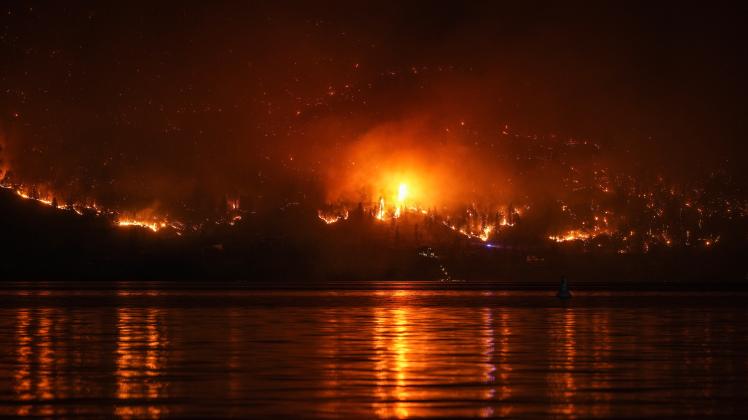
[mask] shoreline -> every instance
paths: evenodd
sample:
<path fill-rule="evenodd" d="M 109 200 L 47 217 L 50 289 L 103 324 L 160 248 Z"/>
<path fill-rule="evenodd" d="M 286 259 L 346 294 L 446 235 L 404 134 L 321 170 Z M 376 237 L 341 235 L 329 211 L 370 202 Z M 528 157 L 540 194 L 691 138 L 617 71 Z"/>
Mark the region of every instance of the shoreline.
<path fill-rule="evenodd" d="M 234 281 L 184 280 L 138 280 L 124 281 L 90 280 L 73 281 L 57 279 L 59 280 L 33 280 L 5 281 L 0 284 L 0 293 L 8 291 L 41 291 L 45 290 L 64 291 L 127 291 L 202 291 L 209 292 L 232 291 L 389 291 L 395 290 L 418 291 L 484 291 L 488 292 L 541 291 L 554 292 L 558 287 L 558 282 L 546 281 L 523 282 L 519 281 L 439 281 L 417 280 L 410 281 L 394 280 L 372 281 L 332 281 L 266 282 L 239 280 Z M 569 282 L 572 292 L 685 292 L 715 292 L 748 292 L 748 282 L 648 282 L 641 281 L 633 282 L 620 281 L 608 282 L 573 281 Z"/>

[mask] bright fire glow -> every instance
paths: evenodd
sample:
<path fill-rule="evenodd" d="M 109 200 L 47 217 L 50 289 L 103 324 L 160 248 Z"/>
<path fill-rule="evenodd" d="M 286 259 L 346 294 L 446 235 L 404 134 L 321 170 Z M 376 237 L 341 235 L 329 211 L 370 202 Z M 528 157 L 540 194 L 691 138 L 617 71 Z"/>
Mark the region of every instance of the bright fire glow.
<path fill-rule="evenodd" d="M 123 227 L 127 227 L 134 226 L 143 227 L 152 230 L 153 232 L 157 232 L 161 229 L 167 226 L 167 222 L 160 222 L 144 221 L 132 219 L 121 219 L 117 221 L 117 225 Z"/>
<path fill-rule="evenodd" d="M 400 183 L 398 190 L 398 204 L 401 205 L 403 204 L 408 195 L 408 188 L 407 184 L 403 183 Z"/>
<path fill-rule="evenodd" d="M 404 202 L 408 195 L 408 189 L 407 184 L 401 182 L 398 188 L 398 193 L 396 202 L 397 204 L 394 213 L 394 218 L 399 218 L 402 214 L 404 210 Z"/>
<path fill-rule="evenodd" d="M 108 215 L 114 218 L 116 226 L 125 227 L 129 227 L 133 226 L 146 228 L 154 232 L 169 227 L 177 231 L 181 231 L 184 227 L 183 223 L 169 221 L 163 218 L 157 218 L 145 219 L 129 217 L 122 217 L 118 211 L 112 210 L 102 209 L 95 203 L 83 203 L 61 204 L 56 202 L 55 198 L 51 193 L 41 194 L 37 192 L 35 188 L 30 188 L 22 185 L 18 186 L 4 184 L 0 184 L 1 188 L 13 190 L 20 197 L 26 200 L 31 200 L 46 206 L 55 208 L 64 211 L 71 211 L 79 215 L 83 215 L 87 212 L 91 214 L 100 215 Z"/>
<path fill-rule="evenodd" d="M 318 218 L 327 224 L 332 224 L 337 222 L 341 220 L 347 220 L 349 215 L 348 211 L 344 210 L 341 214 L 340 212 L 336 213 L 326 213 L 319 209 L 318 214 Z"/>
<path fill-rule="evenodd" d="M 379 201 L 379 205 L 377 211 L 376 218 L 379 220 L 385 220 L 385 202 L 383 197 L 380 197 Z"/>
<path fill-rule="evenodd" d="M 607 234 L 610 232 L 602 230 L 587 231 L 580 229 L 574 229 L 558 235 L 552 235 L 548 237 L 551 240 L 557 242 L 566 242 L 579 240 L 584 241 L 594 238 L 600 235 Z"/>
<path fill-rule="evenodd" d="M 491 226 L 485 226 L 482 231 L 479 237 L 484 242 L 488 240 L 493 229 L 493 227 Z"/>

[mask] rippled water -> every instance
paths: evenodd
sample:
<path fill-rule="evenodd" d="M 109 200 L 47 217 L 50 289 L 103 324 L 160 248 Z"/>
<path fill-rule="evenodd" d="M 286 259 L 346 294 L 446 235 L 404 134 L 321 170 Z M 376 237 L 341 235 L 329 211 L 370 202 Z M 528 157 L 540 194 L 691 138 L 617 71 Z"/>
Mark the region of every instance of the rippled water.
<path fill-rule="evenodd" d="M 451 290 L 223 290 L 135 290 L 124 287 L 98 290 L 13 288 L 0 291 L 0 415 L 95 415 L 144 418 L 167 416 L 217 416 L 390 417 L 469 416 L 544 417 L 550 415 L 576 417 L 737 416 L 746 414 L 748 391 L 748 328 L 745 295 L 678 293 L 579 293 L 565 305 L 546 292 Z"/>

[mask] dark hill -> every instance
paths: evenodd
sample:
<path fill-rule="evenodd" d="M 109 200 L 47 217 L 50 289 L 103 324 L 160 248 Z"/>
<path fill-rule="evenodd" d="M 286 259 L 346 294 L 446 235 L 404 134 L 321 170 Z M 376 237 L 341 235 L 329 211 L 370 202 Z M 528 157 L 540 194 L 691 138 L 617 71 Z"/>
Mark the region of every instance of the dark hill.
<path fill-rule="evenodd" d="M 0 190 L 0 230 L 2 237 L 0 276 L 5 280 L 233 280 L 262 284 L 299 283 L 318 284 L 325 281 L 394 280 L 433 280 L 447 278 L 527 287 L 552 282 L 564 273 L 578 285 L 601 287 L 643 287 L 660 288 L 670 285 L 712 288 L 725 286 L 740 287 L 746 282 L 746 248 L 741 246 L 719 247 L 706 251 L 699 249 L 655 250 L 647 254 L 629 255 L 588 251 L 572 246 L 525 244 L 518 240 L 489 247 L 479 241 L 466 238 L 439 224 L 419 216 L 401 218 L 395 223 L 383 223 L 363 214 L 354 214 L 347 220 L 328 225 L 317 219 L 315 210 L 298 207 L 245 216 L 236 226 L 212 224 L 195 232 L 186 231 L 180 236 L 168 231 L 155 233 L 139 227 L 118 228 L 108 217 L 55 209 L 30 200 L 23 200 L 8 190 Z"/>

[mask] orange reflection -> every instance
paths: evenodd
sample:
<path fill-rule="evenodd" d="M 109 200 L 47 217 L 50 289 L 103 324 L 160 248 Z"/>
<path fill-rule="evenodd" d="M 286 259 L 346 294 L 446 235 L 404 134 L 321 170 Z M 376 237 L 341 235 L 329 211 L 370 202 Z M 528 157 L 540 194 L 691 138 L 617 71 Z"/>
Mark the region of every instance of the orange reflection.
<path fill-rule="evenodd" d="M 19 309 L 17 312 L 17 324 L 15 333 L 17 345 L 16 360 L 17 368 L 14 373 L 14 391 L 18 400 L 25 401 L 33 399 L 31 369 L 32 346 L 31 317 L 29 309 Z M 29 415 L 32 405 L 18 405 L 16 415 Z"/>
<path fill-rule="evenodd" d="M 406 419 L 409 415 L 407 404 L 408 395 L 407 386 L 407 371 L 409 364 L 408 322 L 407 324 L 408 313 L 410 309 L 406 308 L 393 309 L 375 308 L 375 331 L 374 338 L 375 342 L 377 385 L 376 395 L 380 401 L 391 402 L 391 404 L 379 405 L 376 409 L 377 416 L 389 418 L 394 417 Z M 399 291 L 393 296 L 402 296 L 403 291 Z"/>
<path fill-rule="evenodd" d="M 228 396 L 232 399 L 236 399 L 240 397 L 241 385 L 241 377 L 238 373 L 241 367 L 241 360 L 239 356 L 239 348 L 241 344 L 241 337 L 242 331 L 239 324 L 241 320 L 241 314 L 237 308 L 233 307 L 228 309 L 227 313 L 229 330 L 228 334 L 229 350 L 229 356 L 227 360 L 228 374 Z"/>
<path fill-rule="evenodd" d="M 612 348 L 610 333 L 610 324 L 609 313 L 604 312 L 594 314 L 592 320 L 593 335 L 595 338 L 592 345 L 593 361 L 592 366 L 594 372 L 592 378 L 592 388 L 599 389 L 610 389 L 612 384 L 609 379 L 609 373 L 613 368 L 613 364 L 610 359 Z M 608 417 L 612 414 L 610 405 L 612 394 L 608 392 L 599 392 L 595 394 L 595 403 L 592 408 L 592 415 L 596 417 Z"/>
<path fill-rule="evenodd" d="M 496 367 L 493 363 L 495 350 L 493 320 L 493 311 L 489 308 L 482 309 L 482 318 L 483 324 L 481 327 L 481 365 L 483 369 L 481 382 L 489 386 L 483 390 L 482 399 L 491 401 L 495 396 L 496 390 L 494 386 L 496 379 Z M 492 417 L 496 413 L 492 404 L 482 408 L 479 413 L 481 417 Z"/>
<path fill-rule="evenodd" d="M 54 322 L 55 314 L 53 309 L 45 308 L 33 312 L 28 309 L 19 309 L 17 315 L 17 324 L 15 335 L 17 344 L 16 358 L 17 368 L 14 373 L 14 392 L 20 401 L 34 401 L 34 404 L 24 404 L 17 406 L 16 415 L 32 415 L 49 416 L 55 414 L 54 406 L 48 403 L 57 398 L 67 397 L 53 381 L 57 376 L 57 366 L 66 364 L 65 355 L 60 352 L 55 355 L 54 343 Z"/>
<path fill-rule="evenodd" d="M 551 411 L 557 415 L 563 415 L 569 418 L 576 418 L 577 414 L 574 399 L 576 395 L 577 387 L 574 370 L 577 353 L 576 332 L 576 317 L 573 309 L 565 309 L 560 315 L 560 319 L 552 321 L 551 335 L 553 339 L 551 346 L 551 360 L 550 373 L 548 377 L 549 391 L 552 401 Z"/>
<path fill-rule="evenodd" d="M 39 311 L 39 325 L 36 335 L 39 341 L 37 348 L 38 349 L 37 362 L 39 367 L 38 374 L 36 397 L 45 400 L 53 399 L 53 387 L 51 382 L 54 366 L 54 352 L 52 348 L 51 327 L 52 329 L 51 309 L 45 308 Z"/>
<path fill-rule="evenodd" d="M 117 325 L 118 335 L 116 357 L 116 398 L 120 401 L 115 410 L 115 415 L 124 418 L 156 418 L 164 414 L 163 410 L 160 406 L 153 404 L 153 400 L 157 400 L 164 395 L 166 382 L 159 378 L 164 367 L 165 357 L 163 349 L 168 346 L 168 341 L 160 326 L 161 310 L 152 308 L 119 308 Z M 143 406 L 143 400 L 150 403 Z"/>
<path fill-rule="evenodd" d="M 499 326 L 499 331 L 500 337 L 498 341 L 498 378 L 500 381 L 498 391 L 498 398 L 501 403 L 498 414 L 502 417 L 511 415 L 513 406 L 504 402 L 512 396 L 512 388 L 510 384 L 510 374 L 513 370 L 509 358 L 511 352 L 510 347 L 510 337 L 512 333 L 509 323 L 510 316 L 506 309 L 500 309 L 498 314 Z"/>
<path fill-rule="evenodd" d="M 334 308 L 327 308 L 323 311 L 322 318 L 327 329 L 329 329 L 330 335 L 327 339 L 320 342 L 318 349 L 319 357 L 323 360 L 321 389 L 316 392 L 324 402 L 319 410 L 327 415 L 340 415 L 347 406 L 345 398 L 348 386 L 356 383 L 360 379 L 351 373 L 355 371 L 349 363 L 341 360 L 341 354 L 345 351 L 341 346 L 341 341 L 356 335 L 359 330 L 347 328 L 352 323 L 346 313 Z"/>
<path fill-rule="evenodd" d="M 424 297 L 425 292 L 393 291 L 389 292 L 378 292 L 383 299 L 383 306 L 373 308 L 373 334 L 372 339 L 375 379 L 373 413 L 380 418 L 403 418 L 436 416 L 445 417 L 454 416 L 487 417 L 496 415 L 493 402 L 496 396 L 495 336 L 493 313 L 490 308 L 461 308 L 454 311 L 412 305 L 411 301 Z M 453 327 L 457 325 L 465 325 L 465 329 Z M 508 394 L 508 383 L 503 391 Z M 474 401 L 485 401 L 484 405 Z"/>

